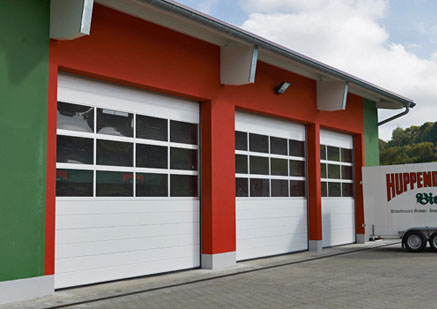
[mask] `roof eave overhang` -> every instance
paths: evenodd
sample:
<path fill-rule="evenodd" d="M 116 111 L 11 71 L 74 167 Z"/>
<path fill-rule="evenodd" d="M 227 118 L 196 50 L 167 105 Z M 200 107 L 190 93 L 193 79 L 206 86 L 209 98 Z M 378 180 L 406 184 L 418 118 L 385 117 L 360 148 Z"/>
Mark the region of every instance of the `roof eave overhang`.
<path fill-rule="evenodd" d="M 322 80 L 343 81 L 349 84 L 349 92 L 376 102 L 377 108 L 388 109 L 398 109 L 407 107 L 411 108 L 415 106 L 414 101 L 368 82 L 282 46 L 236 27 L 174 2 L 166 0 L 96 0 L 96 2 L 122 12 L 162 26 L 221 47 L 236 46 L 254 47 L 258 49 L 258 60 L 315 80 Z"/>

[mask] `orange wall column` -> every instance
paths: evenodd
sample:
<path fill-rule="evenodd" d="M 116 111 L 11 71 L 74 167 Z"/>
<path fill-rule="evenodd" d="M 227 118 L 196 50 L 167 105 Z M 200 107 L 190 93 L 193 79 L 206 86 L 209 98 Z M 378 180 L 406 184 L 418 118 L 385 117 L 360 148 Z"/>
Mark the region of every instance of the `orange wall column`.
<path fill-rule="evenodd" d="M 316 123 L 307 126 L 308 166 L 308 199 L 309 245 L 309 251 L 321 251 L 323 247 L 322 236 L 322 220 L 321 197 L 321 184 L 320 179 L 321 175 L 320 166 L 320 125 Z"/>
<path fill-rule="evenodd" d="M 363 225 L 364 223 L 364 213 L 363 194 L 361 180 L 362 182 L 362 168 L 364 165 L 364 139 L 362 134 L 358 135 L 355 135 L 353 139 L 354 147 L 355 177 L 355 203 L 356 231 L 357 237 L 356 239 L 358 243 L 365 243 L 365 229 Z"/>
<path fill-rule="evenodd" d="M 214 101 L 201 103 L 201 196 L 201 205 L 202 261 L 202 268 L 213 269 L 231 265 L 235 263 L 236 240 L 235 193 L 235 131 L 234 127 L 235 109 L 233 105 L 216 100 Z"/>

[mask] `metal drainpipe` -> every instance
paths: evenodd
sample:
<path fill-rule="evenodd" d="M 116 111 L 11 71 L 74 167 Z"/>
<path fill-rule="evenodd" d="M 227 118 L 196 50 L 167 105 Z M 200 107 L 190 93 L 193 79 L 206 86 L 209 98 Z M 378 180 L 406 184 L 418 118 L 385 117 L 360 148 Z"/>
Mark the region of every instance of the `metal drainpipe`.
<path fill-rule="evenodd" d="M 384 120 L 378 123 L 378 126 L 380 126 L 394 120 L 403 116 L 407 114 L 408 114 L 410 106 L 405 106 L 405 110 L 402 112 L 398 114 Z M 411 107 L 413 107 L 412 105 Z"/>

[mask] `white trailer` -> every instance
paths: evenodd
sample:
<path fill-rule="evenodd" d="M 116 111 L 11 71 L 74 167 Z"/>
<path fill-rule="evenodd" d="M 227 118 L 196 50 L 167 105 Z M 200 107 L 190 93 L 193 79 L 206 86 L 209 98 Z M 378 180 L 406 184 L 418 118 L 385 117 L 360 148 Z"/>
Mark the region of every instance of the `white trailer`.
<path fill-rule="evenodd" d="M 424 250 L 428 241 L 433 251 L 437 251 L 437 162 L 435 163 L 425 163 L 368 167 L 363 167 L 363 189 L 365 222 L 366 240 L 376 237 L 388 238 L 397 237 L 402 238 L 402 246 L 411 252 L 420 252 Z"/>

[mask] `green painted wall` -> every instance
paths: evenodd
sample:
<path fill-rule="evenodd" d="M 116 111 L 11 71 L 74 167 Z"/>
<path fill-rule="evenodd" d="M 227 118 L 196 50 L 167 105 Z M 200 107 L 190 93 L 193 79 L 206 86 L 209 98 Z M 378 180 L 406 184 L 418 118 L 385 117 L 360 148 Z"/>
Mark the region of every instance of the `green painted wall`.
<path fill-rule="evenodd" d="M 0 14 L 0 183 L 0 281 L 39 276 L 44 274 L 45 201 L 47 113 L 48 89 L 49 16 L 50 0 L 2 0 Z"/>
<path fill-rule="evenodd" d="M 365 157 L 365 166 L 376 166 L 380 165 L 379 150 L 378 125 L 378 118 L 376 104 L 375 102 L 365 99 L 363 99 L 364 135 Z"/>

